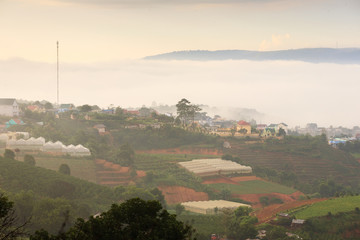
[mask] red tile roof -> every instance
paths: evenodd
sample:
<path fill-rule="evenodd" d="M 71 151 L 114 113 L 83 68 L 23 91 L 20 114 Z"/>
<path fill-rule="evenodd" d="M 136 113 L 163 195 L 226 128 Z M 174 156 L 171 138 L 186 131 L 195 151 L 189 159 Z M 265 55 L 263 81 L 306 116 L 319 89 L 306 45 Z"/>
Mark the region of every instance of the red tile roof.
<path fill-rule="evenodd" d="M 238 125 L 251 125 L 247 122 L 242 120 L 238 122 Z"/>

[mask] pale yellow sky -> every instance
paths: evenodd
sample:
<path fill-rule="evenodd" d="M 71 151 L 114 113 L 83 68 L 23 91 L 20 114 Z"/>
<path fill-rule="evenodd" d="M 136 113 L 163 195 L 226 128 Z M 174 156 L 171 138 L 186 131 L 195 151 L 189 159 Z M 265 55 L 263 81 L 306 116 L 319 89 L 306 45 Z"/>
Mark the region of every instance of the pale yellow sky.
<path fill-rule="evenodd" d="M 360 47 L 360 4 L 355 0 L 336 1 L 338 0 L 296 1 L 279 0 L 237 1 L 204 0 L 186 1 L 140 0 L 136 1 L 124 0 L 79 0 L 77 4 L 70 4 L 74 1 L 60 0 L 0 0 L 0 28 L 2 33 L 0 40 L 0 59 L 18 58 L 46 62 L 55 62 L 56 40 L 60 41 L 61 60 L 67 62 L 93 62 L 140 58 L 145 56 L 167 52 L 193 49 L 216 50 L 221 49 L 270 50 L 311 47 L 346 47 Z"/>

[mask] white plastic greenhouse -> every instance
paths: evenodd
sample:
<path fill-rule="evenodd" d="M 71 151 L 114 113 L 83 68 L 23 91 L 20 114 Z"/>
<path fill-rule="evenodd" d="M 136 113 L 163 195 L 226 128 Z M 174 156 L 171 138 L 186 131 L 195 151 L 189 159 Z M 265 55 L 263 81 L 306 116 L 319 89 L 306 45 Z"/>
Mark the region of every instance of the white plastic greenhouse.
<path fill-rule="evenodd" d="M 185 162 L 179 162 L 178 164 L 194 174 L 201 176 L 210 176 L 222 174 L 224 175 L 228 174 L 239 173 L 247 174 L 248 173 L 252 173 L 252 168 L 248 166 L 241 165 L 237 163 L 228 160 L 216 159 L 198 159 L 194 160 Z"/>
<path fill-rule="evenodd" d="M 204 214 L 214 214 L 219 213 L 224 209 L 236 210 L 239 207 L 247 207 L 251 208 L 251 206 L 250 205 L 234 202 L 222 200 L 212 200 L 208 201 L 200 201 L 184 202 L 180 205 L 184 206 L 185 210 L 192 212 Z"/>

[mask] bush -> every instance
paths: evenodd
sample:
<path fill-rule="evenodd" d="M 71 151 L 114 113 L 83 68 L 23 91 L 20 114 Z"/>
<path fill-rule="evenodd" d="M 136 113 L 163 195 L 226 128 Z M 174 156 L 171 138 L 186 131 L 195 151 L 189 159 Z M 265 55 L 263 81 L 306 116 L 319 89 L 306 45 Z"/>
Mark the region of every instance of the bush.
<path fill-rule="evenodd" d="M 13 151 L 9 149 L 5 149 L 4 156 L 4 158 L 9 159 L 15 160 L 13 159 L 15 159 L 15 155 L 14 151 Z"/>
<path fill-rule="evenodd" d="M 61 164 L 58 171 L 63 174 L 68 175 L 70 175 L 71 171 L 69 166 L 66 164 Z"/>
<path fill-rule="evenodd" d="M 36 164 L 35 158 L 31 155 L 27 154 L 24 156 L 24 163 L 26 163 L 30 165 L 35 166 Z"/>

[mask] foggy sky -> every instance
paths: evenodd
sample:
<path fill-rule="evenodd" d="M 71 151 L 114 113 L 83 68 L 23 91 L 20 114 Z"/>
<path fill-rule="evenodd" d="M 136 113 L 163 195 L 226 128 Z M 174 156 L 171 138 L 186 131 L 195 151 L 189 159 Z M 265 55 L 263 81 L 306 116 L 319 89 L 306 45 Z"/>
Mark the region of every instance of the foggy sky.
<path fill-rule="evenodd" d="M 230 108 L 235 107 L 252 108 L 266 115 L 263 119 L 254 119 L 261 123 L 284 122 L 292 126 L 305 126 L 306 123 L 315 122 L 320 126 L 341 126 L 352 127 L 360 124 L 360 104 L 358 100 L 360 65 L 315 64 L 291 61 L 266 61 L 262 62 L 242 61 L 211 61 L 207 62 L 185 61 L 157 61 L 133 60 L 96 63 L 92 64 L 60 64 L 60 99 L 61 103 L 88 104 L 96 104 L 106 108 L 111 104 L 122 107 L 139 107 L 143 105 L 150 106 L 154 100 L 159 104 L 175 105 L 181 98 L 187 98 L 191 103 Z M 0 79 L 7 79 L 2 84 L 2 97 L 12 97 L 30 100 L 48 100 L 52 102 L 56 102 L 56 64 L 26 61 L 19 58 L 5 61 L 0 61 Z M 224 112 L 225 117 L 232 117 L 230 112 Z"/>

